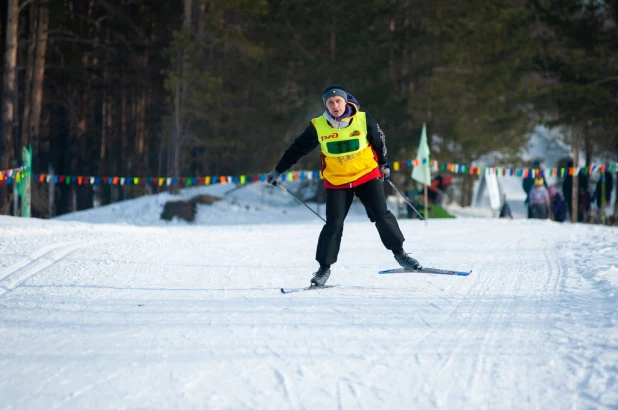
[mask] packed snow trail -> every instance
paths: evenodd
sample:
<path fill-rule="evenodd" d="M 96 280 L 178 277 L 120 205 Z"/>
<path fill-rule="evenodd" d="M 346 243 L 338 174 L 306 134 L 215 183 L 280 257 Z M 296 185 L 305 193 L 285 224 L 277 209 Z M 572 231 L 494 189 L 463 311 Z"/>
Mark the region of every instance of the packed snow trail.
<path fill-rule="evenodd" d="M 99 408 L 249 408 L 253 409 L 500 408 L 618 408 L 618 257 L 618 234 L 615 228 L 521 220 L 467 219 L 399 222 L 407 239 L 404 249 L 426 266 L 474 271 L 469 277 L 421 274 L 379 275 L 378 270 L 398 267 L 391 254 L 382 248 L 374 226 L 361 218 L 346 223 L 339 261 L 333 266 L 328 285 L 341 285 L 331 289 L 282 295 L 280 289 L 306 286 L 317 266 L 313 258 L 321 221 L 269 225 L 140 227 L 0 218 L 0 374 L 0 409 Z"/>

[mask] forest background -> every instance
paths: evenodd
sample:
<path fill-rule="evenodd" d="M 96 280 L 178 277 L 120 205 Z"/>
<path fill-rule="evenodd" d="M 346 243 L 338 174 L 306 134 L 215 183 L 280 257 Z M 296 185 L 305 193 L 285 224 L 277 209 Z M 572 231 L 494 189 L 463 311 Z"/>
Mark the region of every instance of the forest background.
<path fill-rule="evenodd" d="M 570 0 L 432 0 L 341 0 L 334 2 L 319 0 L 6 0 L 1 4 L 2 114 L 0 132 L 0 171 L 20 166 L 22 147 L 33 146 L 33 172 L 71 175 L 143 177 L 189 177 L 264 173 L 271 170 L 284 150 L 307 125 L 310 118 L 320 115 L 322 89 L 333 83 L 341 84 L 377 119 L 386 134 L 390 160 L 414 159 L 423 123 L 427 124 L 432 159 L 469 165 L 491 154 L 499 166 L 525 166 L 520 156 L 534 127 L 541 124 L 560 130 L 564 142 L 585 154 L 586 165 L 618 158 L 618 1 Z M 159 187 L 59 184 L 52 206 L 48 206 L 48 183 L 32 185 L 32 216 L 47 217 L 145 194 Z M 471 204 L 474 175 L 457 176 L 462 206 Z M 11 214 L 13 190 L 7 183 L 0 186 L 0 214 Z M 304 157 L 299 169 L 319 169 L 318 155 Z"/>

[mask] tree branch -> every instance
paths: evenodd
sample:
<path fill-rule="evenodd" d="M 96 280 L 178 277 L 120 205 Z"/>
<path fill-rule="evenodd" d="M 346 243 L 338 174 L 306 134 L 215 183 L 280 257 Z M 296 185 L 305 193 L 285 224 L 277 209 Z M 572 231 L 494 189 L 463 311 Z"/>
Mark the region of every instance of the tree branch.
<path fill-rule="evenodd" d="M 21 12 L 23 8 L 34 1 L 36 0 L 27 0 L 20 6 L 19 7 L 18 12 Z"/>
<path fill-rule="evenodd" d="M 144 34 L 141 29 L 134 24 L 126 15 L 120 12 L 110 5 L 107 1 L 103 0 L 95 0 L 110 13 L 118 17 L 126 24 L 134 30 L 139 36 L 139 37 L 144 38 Z"/>
<path fill-rule="evenodd" d="M 605 84 L 604 83 L 615 81 L 618 81 L 618 76 L 612 76 L 614 77 L 610 77 L 600 80 L 599 80 L 593 83 L 595 85 Z"/>
<path fill-rule="evenodd" d="M 434 68 L 433 69 L 433 73 L 440 74 L 473 74 L 473 71 L 470 69 L 461 68 L 453 67 L 436 67 Z"/>

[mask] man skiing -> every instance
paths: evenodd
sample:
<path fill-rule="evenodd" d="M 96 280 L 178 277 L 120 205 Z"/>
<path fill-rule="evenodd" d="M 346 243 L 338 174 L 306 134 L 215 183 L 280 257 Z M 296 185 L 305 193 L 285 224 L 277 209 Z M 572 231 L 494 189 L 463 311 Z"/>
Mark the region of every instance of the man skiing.
<path fill-rule="evenodd" d="M 382 182 L 390 177 L 386 156 L 385 136 L 375 119 L 368 113 L 360 111 L 360 106 L 355 98 L 339 85 L 332 85 L 325 89 L 322 98 L 326 111 L 320 116 L 313 118 L 305 130 L 287 149 L 274 169 L 267 175 L 266 182 L 273 185 L 277 185 L 277 179 L 301 158 L 319 145 L 321 152 L 322 174 L 326 191 L 326 222 L 319 236 L 316 253 L 316 261 L 321 265 L 311 280 L 311 286 L 323 286 L 329 278 L 331 265 L 337 261 L 343 230 L 344 221 L 356 194 L 366 209 L 368 217 L 375 224 L 384 247 L 392 251 L 397 262 L 403 267 L 409 269 L 421 269 L 419 262 L 405 253 L 403 249 L 404 237 L 393 214 L 387 208 Z"/>

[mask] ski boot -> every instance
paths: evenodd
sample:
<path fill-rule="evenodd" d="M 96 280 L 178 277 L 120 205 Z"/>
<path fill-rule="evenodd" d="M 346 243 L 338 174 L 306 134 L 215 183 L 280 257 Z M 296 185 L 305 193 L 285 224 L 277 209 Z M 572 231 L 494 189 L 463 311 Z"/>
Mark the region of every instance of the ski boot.
<path fill-rule="evenodd" d="M 326 265 L 321 265 L 317 272 L 315 272 L 313 277 L 311 280 L 311 286 L 314 286 L 319 287 L 324 286 L 330 275 L 330 267 Z"/>
<path fill-rule="evenodd" d="M 422 267 L 419 262 L 415 259 L 411 257 L 406 253 L 402 251 L 401 253 L 395 253 L 394 255 L 395 259 L 399 264 L 402 267 L 406 269 L 415 270 L 421 269 Z"/>

